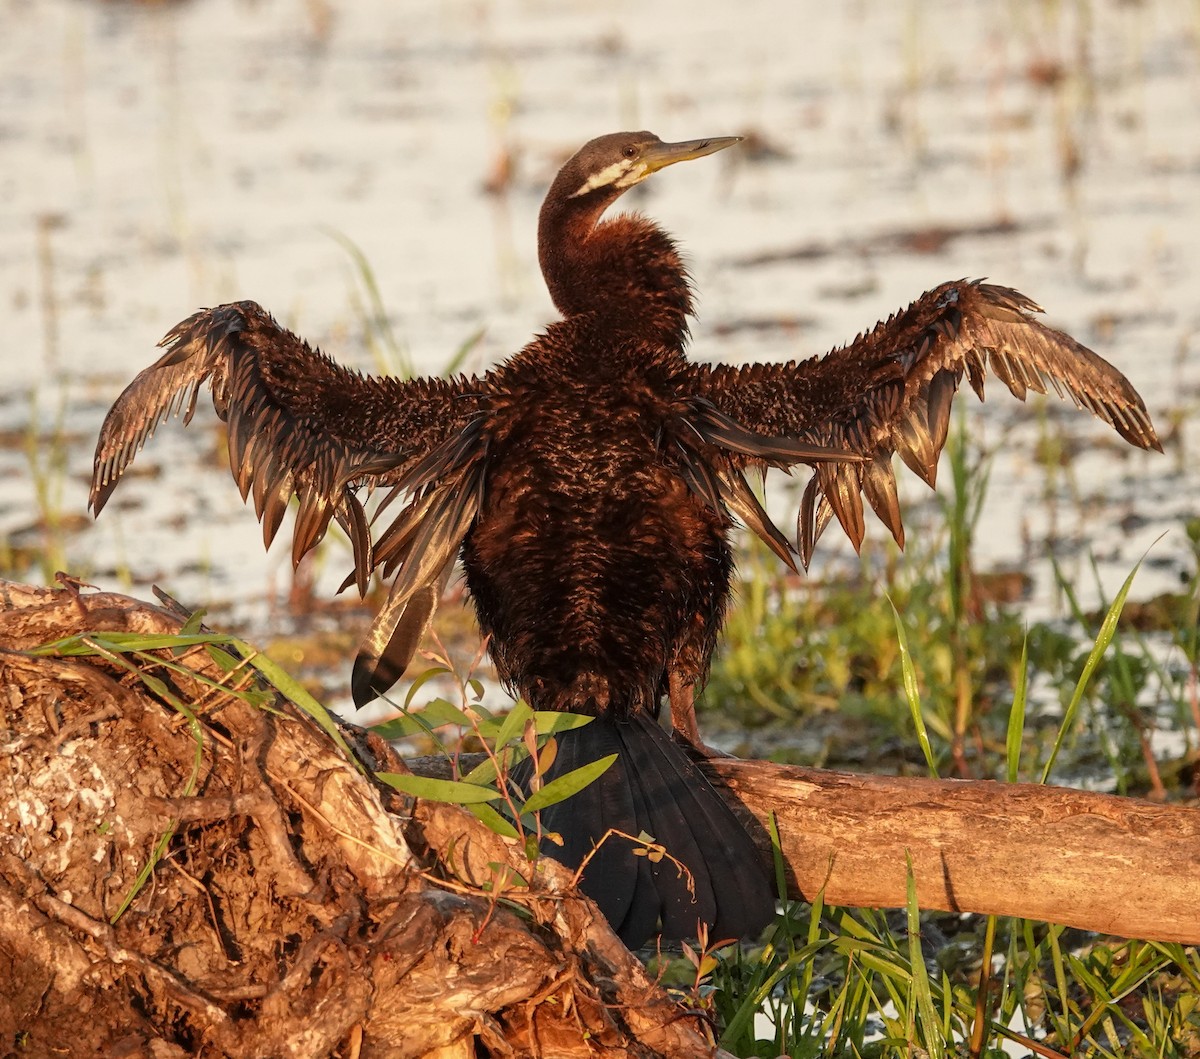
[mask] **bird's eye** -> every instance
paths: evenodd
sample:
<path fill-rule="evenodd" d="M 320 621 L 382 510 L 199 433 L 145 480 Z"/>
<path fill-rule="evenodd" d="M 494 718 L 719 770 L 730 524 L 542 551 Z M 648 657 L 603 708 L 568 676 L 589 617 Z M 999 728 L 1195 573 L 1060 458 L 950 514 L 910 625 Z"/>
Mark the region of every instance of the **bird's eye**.
<path fill-rule="evenodd" d="M 630 144 L 624 147 L 623 152 L 624 157 L 628 158 L 632 158 L 636 156 L 638 152 L 637 146 Z"/>

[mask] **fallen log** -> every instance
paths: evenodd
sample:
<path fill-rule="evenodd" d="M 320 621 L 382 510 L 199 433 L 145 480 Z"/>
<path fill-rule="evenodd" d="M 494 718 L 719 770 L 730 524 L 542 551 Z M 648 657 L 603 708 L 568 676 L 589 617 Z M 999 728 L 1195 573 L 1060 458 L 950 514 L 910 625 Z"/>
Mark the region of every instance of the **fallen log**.
<path fill-rule="evenodd" d="M 893 908 L 906 903 L 906 853 L 911 855 L 920 908 L 1031 918 L 1129 938 L 1200 943 L 1200 809 L 1050 786 L 863 775 L 719 758 L 703 766 L 758 822 L 776 814 L 791 895 L 809 900 L 822 890 L 826 904 Z"/>

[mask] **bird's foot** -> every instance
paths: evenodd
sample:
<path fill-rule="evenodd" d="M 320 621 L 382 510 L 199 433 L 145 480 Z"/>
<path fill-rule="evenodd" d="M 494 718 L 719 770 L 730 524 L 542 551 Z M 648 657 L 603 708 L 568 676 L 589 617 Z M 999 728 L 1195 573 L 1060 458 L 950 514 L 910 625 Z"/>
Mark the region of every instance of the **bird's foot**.
<path fill-rule="evenodd" d="M 670 737 L 696 760 L 701 761 L 716 758 L 729 758 L 733 756 L 706 744 L 697 737 L 695 742 L 682 732 L 678 730 L 673 730 Z"/>

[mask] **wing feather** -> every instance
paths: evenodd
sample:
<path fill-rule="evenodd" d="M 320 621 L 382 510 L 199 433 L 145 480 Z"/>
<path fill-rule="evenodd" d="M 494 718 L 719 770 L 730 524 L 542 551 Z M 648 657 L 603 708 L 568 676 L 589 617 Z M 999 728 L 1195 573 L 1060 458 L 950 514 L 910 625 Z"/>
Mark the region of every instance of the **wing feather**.
<path fill-rule="evenodd" d="M 432 618 L 462 542 L 478 513 L 483 487 L 483 461 L 477 459 L 467 465 L 458 476 L 440 482 L 431 492 L 431 499 L 415 526 L 415 532 L 385 603 L 373 621 L 355 660 L 351 682 L 353 699 L 359 707 L 386 691 L 401 677 Z"/>
<path fill-rule="evenodd" d="M 137 376 L 116 401 L 103 424 L 96 450 L 89 506 L 98 516 L 133 459 L 165 419 L 184 410 L 184 424 L 192 420 L 201 386 L 209 385 L 217 412 L 227 423 L 230 470 L 244 500 L 251 497 L 268 546 L 277 534 L 291 497 L 299 498 L 292 545 L 295 563 L 322 539 L 334 518 L 345 528 L 354 548 L 354 572 L 349 580 L 363 592 L 376 563 L 366 516 L 354 493 L 359 486 L 401 481 L 402 490 L 429 483 L 437 470 L 460 465 L 479 437 L 463 428 L 477 418 L 482 399 L 476 380 L 400 380 L 367 377 L 342 367 L 281 326 L 255 302 L 245 301 L 202 310 L 177 325 L 163 338 L 164 355 Z"/>
<path fill-rule="evenodd" d="M 988 370 L 1018 398 L 1051 390 L 1101 419 L 1133 446 L 1162 451 L 1142 398 L 1120 372 L 1075 339 L 1036 320 L 1040 307 L 1017 291 L 979 281 L 942 284 L 846 347 L 803 362 L 714 367 L 692 364 L 688 383 L 745 434 L 773 438 L 769 454 L 753 455 L 749 446 L 725 446 L 734 456 L 774 465 L 787 462 L 784 438 L 836 452 L 861 454 L 867 461 L 820 462 L 802 498 L 797 531 L 798 549 L 806 566 L 824 526 L 835 514 L 857 549 L 863 537 L 862 494 L 901 545 L 904 537 L 890 459 L 894 453 L 931 487 L 936 483 L 938 459 L 947 439 L 952 399 L 964 377 L 982 401 Z M 706 440 L 722 440 L 719 431 L 708 425 Z"/>
<path fill-rule="evenodd" d="M 693 397 L 671 425 L 679 471 L 690 491 L 721 516 L 731 511 L 790 567 L 795 568 L 790 545 L 759 503 L 741 471 L 730 457 L 747 457 L 761 463 L 786 468 L 797 462 L 809 463 L 826 469 L 837 466 L 841 461 L 862 462 L 868 458 L 846 447 L 810 443 L 800 440 L 749 431 L 706 399 Z"/>
<path fill-rule="evenodd" d="M 724 469 L 719 478 L 721 494 L 728 508 L 778 556 L 791 570 L 796 571 L 792 547 L 767 514 L 741 471 L 731 465 Z"/>

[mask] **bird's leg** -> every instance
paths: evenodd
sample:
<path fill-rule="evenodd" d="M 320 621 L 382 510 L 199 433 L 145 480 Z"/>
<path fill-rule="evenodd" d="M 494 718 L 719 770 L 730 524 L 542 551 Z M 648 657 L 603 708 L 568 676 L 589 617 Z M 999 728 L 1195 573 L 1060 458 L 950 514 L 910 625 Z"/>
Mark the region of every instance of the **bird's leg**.
<path fill-rule="evenodd" d="M 728 756 L 720 751 L 705 745 L 701 739 L 694 707 L 694 683 L 686 678 L 678 667 L 673 667 L 669 670 L 668 681 L 668 694 L 672 724 L 672 734 L 675 739 L 697 755 L 706 758 Z"/>
<path fill-rule="evenodd" d="M 693 685 L 685 680 L 679 669 L 674 667 L 669 670 L 668 683 L 668 692 L 673 732 L 676 737 L 690 744 L 698 750 L 703 748 L 695 714 Z"/>

